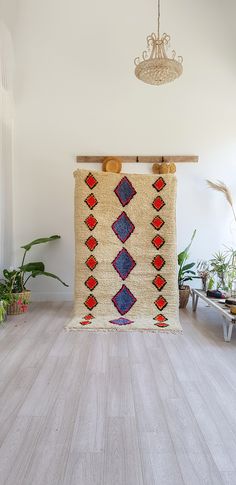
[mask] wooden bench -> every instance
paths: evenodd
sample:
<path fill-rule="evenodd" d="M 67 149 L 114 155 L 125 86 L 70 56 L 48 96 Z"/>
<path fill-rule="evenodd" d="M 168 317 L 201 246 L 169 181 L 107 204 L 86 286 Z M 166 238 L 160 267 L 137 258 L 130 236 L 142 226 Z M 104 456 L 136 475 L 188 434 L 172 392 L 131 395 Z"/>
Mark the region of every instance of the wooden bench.
<path fill-rule="evenodd" d="M 210 306 L 214 308 L 222 315 L 223 319 L 223 333 L 225 342 L 230 342 L 233 328 L 236 323 L 236 315 L 231 315 L 229 308 L 222 303 L 219 303 L 219 300 L 207 297 L 205 292 L 202 290 L 192 289 L 192 308 L 194 312 L 198 309 L 197 308 L 199 298 L 206 302 Z"/>

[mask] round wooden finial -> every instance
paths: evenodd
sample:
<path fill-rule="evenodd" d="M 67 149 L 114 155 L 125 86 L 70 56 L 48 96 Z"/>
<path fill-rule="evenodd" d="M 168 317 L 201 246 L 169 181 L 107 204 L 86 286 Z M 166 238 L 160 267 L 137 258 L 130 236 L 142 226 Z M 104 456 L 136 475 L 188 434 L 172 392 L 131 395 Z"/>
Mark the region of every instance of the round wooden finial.
<path fill-rule="evenodd" d="M 176 171 L 176 167 L 175 162 L 174 164 L 173 162 L 169 164 L 169 172 L 171 173 L 175 173 Z"/>
<path fill-rule="evenodd" d="M 103 168 L 102 166 L 103 171 L 108 172 L 116 173 L 120 173 L 120 172 L 122 168 L 122 163 L 120 159 L 115 157 L 106 157 L 103 161 Z"/>
<path fill-rule="evenodd" d="M 169 173 L 169 165 L 165 162 L 164 162 L 160 164 L 159 171 L 160 174 L 164 174 Z"/>
<path fill-rule="evenodd" d="M 155 174 L 159 174 L 159 172 L 160 164 L 156 163 L 155 162 L 152 166 L 152 172 Z"/>

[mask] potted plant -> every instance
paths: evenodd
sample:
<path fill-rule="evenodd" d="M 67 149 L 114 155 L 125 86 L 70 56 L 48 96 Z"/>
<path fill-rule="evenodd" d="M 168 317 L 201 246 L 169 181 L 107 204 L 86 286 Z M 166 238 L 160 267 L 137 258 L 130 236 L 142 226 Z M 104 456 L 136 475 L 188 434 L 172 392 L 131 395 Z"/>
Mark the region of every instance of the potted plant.
<path fill-rule="evenodd" d="M 227 252 L 225 251 L 219 251 L 215 253 L 214 253 L 212 257 L 209 262 L 210 262 L 211 273 L 217 277 L 217 289 L 222 289 L 220 290 L 227 291 L 228 289 L 228 274 L 230 263 L 229 256 Z"/>
<path fill-rule="evenodd" d="M 190 248 L 196 233 L 196 229 L 195 229 L 192 236 L 189 244 L 183 251 L 178 254 L 178 263 L 179 267 L 178 276 L 179 298 L 179 308 L 185 308 L 188 302 L 190 293 L 190 289 L 189 285 L 184 284 L 188 281 L 190 281 L 195 277 L 196 273 L 192 269 L 195 265 L 195 263 L 187 263 L 189 256 L 189 250 Z"/>
<path fill-rule="evenodd" d="M 4 322 L 7 316 L 7 309 L 8 305 L 12 303 L 13 299 L 6 286 L 4 281 L 0 281 L 0 324 Z"/>
<path fill-rule="evenodd" d="M 1 324 L 5 321 L 7 313 L 7 306 L 5 300 L 0 300 L 0 324 Z"/>
<path fill-rule="evenodd" d="M 24 251 L 24 252 L 21 264 L 17 269 L 12 270 L 4 269 L 3 272 L 4 279 L 2 285 L 5 289 L 5 293 L 8 294 L 9 302 L 7 308 L 7 313 L 16 315 L 27 311 L 30 299 L 30 290 L 27 289 L 27 284 L 30 278 L 34 278 L 38 276 L 44 276 L 53 278 L 61 282 L 65 286 L 69 286 L 62 281 L 59 277 L 52 273 L 45 271 L 45 265 L 41 262 L 25 262 L 26 256 L 32 247 L 39 244 L 51 242 L 60 238 L 58 235 L 54 235 L 47 238 L 39 238 L 21 247 Z"/>
<path fill-rule="evenodd" d="M 197 273 L 202 282 L 202 290 L 207 293 L 207 290 L 211 290 L 214 286 L 215 279 L 214 278 L 214 274 L 212 270 L 211 263 L 210 261 L 204 260 L 200 260 L 197 265 Z"/>
<path fill-rule="evenodd" d="M 236 298 L 236 251 L 235 249 L 231 247 L 227 247 L 228 263 L 227 275 L 228 283 L 228 289 L 232 297 Z"/>

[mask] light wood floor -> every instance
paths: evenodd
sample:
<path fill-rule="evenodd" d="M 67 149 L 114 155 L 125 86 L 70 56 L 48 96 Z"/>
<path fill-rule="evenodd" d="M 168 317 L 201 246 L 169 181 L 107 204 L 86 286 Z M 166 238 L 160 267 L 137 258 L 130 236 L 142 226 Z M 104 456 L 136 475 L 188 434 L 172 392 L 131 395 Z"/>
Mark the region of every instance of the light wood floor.
<path fill-rule="evenodd" d="M 236 329 L 230 344 L 223 341 L 221 322 L 214 310 L 200 306 L 196 316 L 192 317 L 191 308 L 181 313 L 184 336 L 137 333 L 110 333 L 66 332 L 63 328 L 70 314 L 71 304 L 67 303 L 32 304 L 29 314 L 9 319 L 0 333 L 0 485 L 9 485 L 209 485 L 236 485 Z"/>

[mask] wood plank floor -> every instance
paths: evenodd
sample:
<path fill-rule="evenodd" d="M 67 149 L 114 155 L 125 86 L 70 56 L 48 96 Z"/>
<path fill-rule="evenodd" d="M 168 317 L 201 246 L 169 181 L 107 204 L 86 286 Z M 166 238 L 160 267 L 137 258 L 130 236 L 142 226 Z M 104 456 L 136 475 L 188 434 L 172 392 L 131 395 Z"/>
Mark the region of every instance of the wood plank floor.
<path fill-rule="evenodd" d="M 215 312 L 202 304 L 194 316 L 190 308 L 181 312 L 183 335 L 176 335 L 145 333 L 117 333 L 65 332 L 64 326 L 70 315 L 71 303 L 36 303 L 31 305 L 30 312 L 26 315 L 10 318 L 0 331 L 0 485 L 219 485 L 236 485 L 236 329 L 230 344 L 223 341 L 221 321 Z"/>

